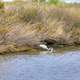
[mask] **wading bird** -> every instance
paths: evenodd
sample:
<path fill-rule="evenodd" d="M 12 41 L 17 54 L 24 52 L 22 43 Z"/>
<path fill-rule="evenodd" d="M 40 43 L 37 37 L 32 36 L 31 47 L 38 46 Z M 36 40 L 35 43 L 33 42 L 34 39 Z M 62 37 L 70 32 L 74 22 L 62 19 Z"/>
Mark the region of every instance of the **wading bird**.
<path fill-rule="evenodd" d="M 56 51 L 51 47 L 48 47 L 48 46 L 44 44 L 41 44 L 38 46 L 52 53 Z"/>

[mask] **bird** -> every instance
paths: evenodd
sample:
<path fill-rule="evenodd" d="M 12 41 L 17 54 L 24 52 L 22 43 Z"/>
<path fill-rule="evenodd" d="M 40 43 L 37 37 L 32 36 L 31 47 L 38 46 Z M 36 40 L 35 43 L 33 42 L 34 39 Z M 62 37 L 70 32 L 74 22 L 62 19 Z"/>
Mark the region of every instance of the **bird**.
<path fill-rule="evenodd" d="M 43 44 L 41 44 L 38 46 L 44 49 L 48 50 L 48 49 L 47 45 Z"/>
<path fill-rule="evenodd" d="M 47 49 L 49 50 L 47 51 L 50 51 L 52 53 L 56 51 L 51 47 Z"/>
<path fill-rule="evenodd" d="M 49 47 L 45 44 L 40 44 L 39 47 L 44 49 L 52 53 L 55 52 L 53 48 L 51 47 L 47 48 Z"/>

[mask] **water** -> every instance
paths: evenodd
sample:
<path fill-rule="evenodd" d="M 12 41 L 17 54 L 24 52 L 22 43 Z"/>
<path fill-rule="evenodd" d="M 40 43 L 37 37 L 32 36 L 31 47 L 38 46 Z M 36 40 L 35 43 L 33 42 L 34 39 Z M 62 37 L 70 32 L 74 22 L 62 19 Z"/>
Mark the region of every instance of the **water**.
<path fill-rule="evenodd" d="M 45 53 L 47 52 L 40 52 L 40 54 L 38 55 L 27 55 L 27 53 L 23 54 L 24 53 L 20 54 L 22 53 L 18 54 L 14 54 L 0 55 L 0 80 L 80 80 L 80 51 L 72 51 L 68 52 L 64 53 L 66 54 L 60 55 L 61 54 L 56 55 L 52 54 L 54 55 L 49 55 Z"/>

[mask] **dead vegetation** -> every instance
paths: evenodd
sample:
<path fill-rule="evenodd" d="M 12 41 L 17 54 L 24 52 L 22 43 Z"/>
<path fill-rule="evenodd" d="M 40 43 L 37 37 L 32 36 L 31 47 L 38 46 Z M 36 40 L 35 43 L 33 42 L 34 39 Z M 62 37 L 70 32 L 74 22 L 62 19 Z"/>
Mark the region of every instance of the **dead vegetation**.
<path fill-rule="evenodd" d="M 49 40 L 54 41 L 51 43 L 57 42 L 54 44 L 63 45 L 76 45 L 74 44 L 80 45 L 80 7 L 79 9 L 78 7 L 76 12 L 76 7 L 71 7 L 55 6 L 45 5 L 39 6 L 32 4 L 27 4 L 23 5 L 16 5 L 4 6 L 6 7 L 2 10 L 1 8 L 0 12 L 1 16 L 0 14 L 0 45 L 14 45 L 17 49 L 21 47 L 20 46 L 32 47 L 35 48 L 35 46 L 40 44 L 42 42 L 40 41 Z M 2 11 L 4 12 L 1 12 Z"/>

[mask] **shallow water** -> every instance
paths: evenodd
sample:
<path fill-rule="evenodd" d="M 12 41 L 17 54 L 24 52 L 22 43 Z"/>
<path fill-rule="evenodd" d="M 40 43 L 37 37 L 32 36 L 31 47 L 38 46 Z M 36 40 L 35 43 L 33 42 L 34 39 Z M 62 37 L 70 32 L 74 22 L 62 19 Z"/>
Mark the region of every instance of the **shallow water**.
<path fill-rule="evenodd" d="M 38 55 L 27 55 L 27 53 L 25 54 L 22 53 L 21 55 L 19 54 L 14 54 L 0 55 L 0 80 L 80 80 L 80 51 L 72 51 L 68 52 L 64 52 L 66 53 L 62 55 L 61 54 L 55 55 L 56 54 L 49 55 L 45 53 L 47 52 L 40 52 L 40 54 Z"/>

